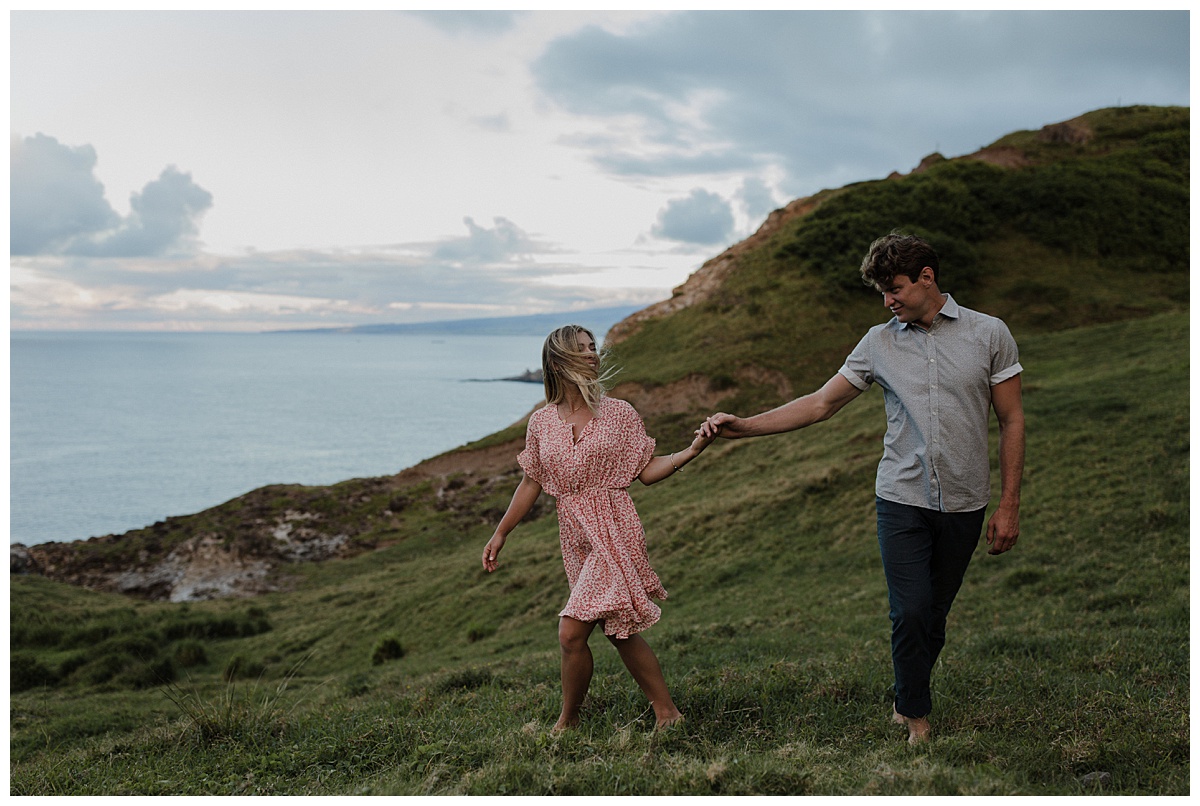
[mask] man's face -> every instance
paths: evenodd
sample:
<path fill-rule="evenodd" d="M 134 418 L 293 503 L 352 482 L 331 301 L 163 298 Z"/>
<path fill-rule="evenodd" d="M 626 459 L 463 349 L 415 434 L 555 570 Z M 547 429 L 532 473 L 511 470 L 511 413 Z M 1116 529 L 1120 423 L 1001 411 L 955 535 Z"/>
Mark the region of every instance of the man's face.
<path fill-rule="evenodd" d="M 930 288 L 932 283 L 932 269 L 925 268 L 915 283 L 905 275 L 899 273 L 884 287 L 876 287 L 883 294 L 884 304 L 902 324 L 923 320 L 931 304 Z"/>

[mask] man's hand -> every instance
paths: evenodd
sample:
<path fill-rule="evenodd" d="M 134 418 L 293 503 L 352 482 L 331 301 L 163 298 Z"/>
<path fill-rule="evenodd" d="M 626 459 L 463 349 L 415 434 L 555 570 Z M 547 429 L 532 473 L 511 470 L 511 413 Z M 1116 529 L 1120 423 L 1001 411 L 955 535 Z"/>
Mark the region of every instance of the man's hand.
<path fill-rule="evenodd" d="M 723 412 L 714 414 L 707 418 L 695 432 L 697 437 L 710 441 L 715 437 L 735 438 L 739 435 L 741 418 Z"/>
<path fill-rule="evenodd" d="M 990 546 L 988 554 L 996 555 L 1006 552 L 1016 544 L 1019 534 L 1019 510 L 1015 507 L 1000 505 L 990 518 L 987 525 L 987 542 Z"/>

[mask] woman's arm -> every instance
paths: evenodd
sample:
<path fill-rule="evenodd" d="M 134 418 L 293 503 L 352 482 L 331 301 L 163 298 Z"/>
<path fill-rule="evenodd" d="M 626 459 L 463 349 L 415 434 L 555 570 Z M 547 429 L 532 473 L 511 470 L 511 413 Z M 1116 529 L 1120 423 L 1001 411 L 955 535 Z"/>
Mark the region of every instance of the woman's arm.
<path fill-rule="evenodd" d="M 698 434 L 690 445 L 684 450 L 665 456 L 654 456 L 638 476 L 638 480 L 647 485 L 655 483 L 671 476 L 680 471 L 682 467 L 701 453 L 716 438 L 715 433 L 711 436 L 702 436 Z"/>
<path fill-rule="evenodd" d="M 508 535 L 530 511 L 542 490 L 541 484 L 524 474 L 522 480 L 518 486 L 508 507 L 493 535 L 486 545 L 482 557 L 483 567 L 489 572 L 494 571 L 498 565 L 497 558 L 506 541 Z"/>

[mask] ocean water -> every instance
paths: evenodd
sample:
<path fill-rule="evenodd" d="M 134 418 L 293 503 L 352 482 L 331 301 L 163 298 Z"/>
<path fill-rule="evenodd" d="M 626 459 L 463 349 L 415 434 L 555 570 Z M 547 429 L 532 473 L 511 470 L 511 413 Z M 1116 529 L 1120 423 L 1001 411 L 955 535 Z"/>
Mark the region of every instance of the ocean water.
<path fill-rule="evenodd" d="M 10 336 L 10 541 L 30 544 L 81 539 L 143 527 L 169 516 L 198 512 L 265 485 L 279 483 L 323 485 L 358 477 L 387 475 L 514 423 L 543 399 L 540 384 L 472 380 L 510 377 L 540 366 L 541 336 L 444 335 L 89 333 L 13 332 Z"/>

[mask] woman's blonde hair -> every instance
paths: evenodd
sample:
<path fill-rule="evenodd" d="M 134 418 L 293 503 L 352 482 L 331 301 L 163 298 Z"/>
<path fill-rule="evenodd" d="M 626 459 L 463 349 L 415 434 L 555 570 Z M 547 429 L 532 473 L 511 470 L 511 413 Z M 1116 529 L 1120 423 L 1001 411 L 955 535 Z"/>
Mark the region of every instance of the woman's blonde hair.
<path fill-rule="evenodd" d="M 572 385 L 578 388 L 588 408 L 595 414 L 599 414 L 599 402 L 607 390 L 613 371 L 605 366 L 606 355 L 599 353 L 600 363 L 599 369 L 589 363 L 588 358 L 591 354 L 580 349 L 579 336 L 584 333 L 595 342 L 595 337 L 589 329 L 578 325 L 567 325 L 552 331 L 545 340 L 542 352 L 543 380 L 547 404 L 557 404 L 565 398 L 567 389 Z"/>

